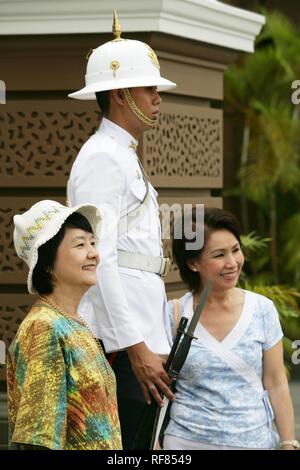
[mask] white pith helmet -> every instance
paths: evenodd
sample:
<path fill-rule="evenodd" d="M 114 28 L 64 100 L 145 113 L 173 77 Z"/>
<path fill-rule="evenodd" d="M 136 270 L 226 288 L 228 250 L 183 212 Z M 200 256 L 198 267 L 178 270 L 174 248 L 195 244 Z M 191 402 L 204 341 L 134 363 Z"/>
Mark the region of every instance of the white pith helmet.
<path fill-rule="evenodd" d="M 85 78 L 86 86 L 78 91 L 72 93 L 67 96 L 75 99 L 86 100 L 96 100 L 95 92 L 117 89 L 147 86 L 157 86 L 158 91 L 164 91 L 176 87 L 175 83 L 161 77 L 159 63 L 155 52 L 146 44 L 140 41 L 120 38 L 121 31 L 119 22 L 115 11 L 114 17 L 113 32 L 117 38 L 104 44 L 93 50 L 88 60 Z"/>

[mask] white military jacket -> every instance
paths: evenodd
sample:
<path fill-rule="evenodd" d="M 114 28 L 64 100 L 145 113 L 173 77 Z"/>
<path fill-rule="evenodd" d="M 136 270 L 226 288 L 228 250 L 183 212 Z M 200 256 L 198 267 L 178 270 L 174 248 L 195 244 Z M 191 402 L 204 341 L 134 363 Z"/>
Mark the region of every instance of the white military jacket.
<path fill-rule="evenodd" d="M 116 226 L 120 217 L 139 205 L 145 196 L 146 187 L 135 151 L 131 145 L 138 142 L 125 130 L 104 117 L 100 127 L 82 147 L 73 165 L 68 183 L 68 203 L 72 206 L 84 203 L 92 203 L 99 207 L 103 214 L 103 233 L 99 244 L 100 262 L 97 272 L 98 283 L 85 294 L 80 304 L 79 311 L 87 320 L 94 334 L 103 340 L 107 352 L 123 349 L 143 341 L 155 353 L 168 354 L 170 347 L 170 333 L 167 320 L 167 304 L 164 283 L 160 276 L 156 274 L 131 268 L 119 267 L 117 261 L 117 249 L 154 256 L 162 256 L 161 230 L 156 192 L 150 183 L 150 206 L 147 211 L 138 221 L 137 225 L 118 238 Z"/>

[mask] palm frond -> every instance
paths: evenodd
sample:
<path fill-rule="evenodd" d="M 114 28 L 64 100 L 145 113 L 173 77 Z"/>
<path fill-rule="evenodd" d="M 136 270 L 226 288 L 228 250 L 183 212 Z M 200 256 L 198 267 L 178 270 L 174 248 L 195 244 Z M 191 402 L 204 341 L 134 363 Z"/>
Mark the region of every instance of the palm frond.
<path fill-rule="evenodd" d="M 253 231 L 245 235 L 241 235 L 241 238 L 242 244 L 246 251 L 260 251 L 264 249 L 268 245 L 271 240 L 270 238 L 263 238 L 257 235 L 256 235 L 255 231 Z"/>
<path fill-rule="evenodd" d="M 282 230 L 282 261 L 284 268 L 285 272 L 290 272 L 294 274 L 294 282 L 296 285 L 300 283 L 300 247 L 299 243 L 300 237 L 300 213 L 298 212 L 290 217 L 283 223 Z"/>
<path fill-rule="evenodd" d="M 272 45 L 277 52 L 278 59 L 285 70 L 286 74 L 291 78 L 293 75 L 298 77 L 300 64 L 300 42 L 298 32 L 296 27 L 289 18 L 288 18 L 283 14 L 277 11 L 265 12 L 266 16 L 266 23 L 264 29 L 257 39 L 256 43 L 257 47 L 260 47 L 267 43 Z"/>

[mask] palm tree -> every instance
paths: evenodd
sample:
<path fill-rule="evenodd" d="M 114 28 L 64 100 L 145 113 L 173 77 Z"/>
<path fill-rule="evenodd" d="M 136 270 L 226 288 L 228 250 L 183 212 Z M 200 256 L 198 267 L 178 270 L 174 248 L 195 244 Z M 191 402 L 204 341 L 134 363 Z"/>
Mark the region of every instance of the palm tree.
<path fill-rule="evenodd" d="M 257 50 L 254 55 L 244 57 L 240 64 L 230 67 L 225 76 L 225 98 L 232 108 L 239 112 L 243 120 L 243 138 L 241 150 L 239 175 L 240 183 L 239 193 L 241 201 L 242 219 L 245 232 L 249 230 L 248 209 L 248 201 L 254 203 L 257 211 L 268 224 L 268 234 L 271 238 L 270 258 L 274 282 L 279 283 L 281 276 L 280 258 L 278 247 L 285 240 L 278 229 L 281 224 L 278 215 L 284 215 L 287 220 L 298 212 L 297 206 L 285 208 L 285 199 L 291 200 L 291 193 L 295 199 L 300 190 L 299 150 L 300 138 L 300 125 L 298 111 L 291 101 L 291 84 L 300 74 L 300 43 L 298 32 L 288 19 L 277 13 L 267 14 L 266 26 L 257 41 Z M 285 253 L 290 256 L 291 248 Z M 296 226 L 300 229 L 300 223 Z"/>
<path fill-rule="evenodd" d="M 255 251 L 248 258 L 248 266 L 241 280 L 243 286 L 271 298 L 277 307 L 285 334 L 284 343 L 286 360 L 291 357 L 291 340 L 300 338 L 300 315 L 299 311 L 300 299 L 300 248 L 299 244 L 300 234 L 300 126 L 299 109 L 291 101 L 292 90 L 291 86 L 293 81 L 300 78 L 300 33 L 287 18 L 278 13 L 266 13 L 267 20 L 265 28 L 257 39 L 256 52 L 251 56 L 244 56 L 238 65 L 230 67 L 225 76 L 225 99 L 232 109 L 239 113 L 243 124 L 243 136 L 240 154 L 240 167 L 238 173 L 240 185 L 235 192 L 241 199 L 243 229 L 248 232 L 250 228 L 248 213 L 250 207 L 256 211 L 256 218 L 264 221 L 261 232 L 265 239 L 260 239 L 252 233 L 243 242 Z"/>

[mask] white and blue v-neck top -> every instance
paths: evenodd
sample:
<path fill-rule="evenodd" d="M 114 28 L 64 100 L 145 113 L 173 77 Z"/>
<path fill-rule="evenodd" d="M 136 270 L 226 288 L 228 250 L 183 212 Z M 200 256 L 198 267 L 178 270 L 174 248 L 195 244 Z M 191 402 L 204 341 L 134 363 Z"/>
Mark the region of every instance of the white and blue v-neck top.
<path fill-rule="evenodd" d="M 271 300 L 261 295 L 245 290 L 244 304 L 240 317 L 229 333 L 222 341 L 217 341 L 199 322 L 194 333 L 197 338 L 193 340 L 188 356 L 176 384 L 176 399 L 171 406 L 171 419 L 165 433 L 186 439 L 217 445 L 252 448 L 273 448 L 275 439 L 270 426 L 270 414 L 262 397 L 261 390 L 254 385 L 258 378 L 262 381 L 263 352 L 278 343 L 283 335 L 277 310 Z M 187 293 L 180 300 L 180 314 L 191 318 L 193 311 L 193 298 L 191 293 Z M 171 326 L 173 331 L 173 303 L 169 301 Z"/>

